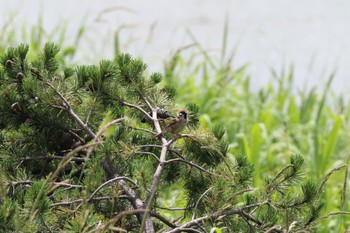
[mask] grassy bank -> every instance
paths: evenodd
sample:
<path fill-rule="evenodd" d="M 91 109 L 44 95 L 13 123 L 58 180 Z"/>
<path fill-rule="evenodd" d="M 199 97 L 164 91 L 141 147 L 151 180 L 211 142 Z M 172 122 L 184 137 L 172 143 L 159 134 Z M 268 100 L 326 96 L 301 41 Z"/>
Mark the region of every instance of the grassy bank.
<path fill-rule="evenodd" d="M 223 36 L 223 41 L 221 54 L 209 55 L 207 51 L 203 49 L 194 36 L 190 34 L 194 44 L 189 48 L 181 49 L 165 62 L 164 73 L 167 81 L 178 89 L 177 98 L 179 104 L 189 99 L 200 105 L 201 121 L 204 125 L 211 127 L 219 123 L 226 129 L 226 135 L 230 145 L 230 151 L 231 155 L 246 154 L 255 167 L 255 184 L 261 184 L 273 172 L 277 172 L 280 167 L 288 163 L 288 159 L 291 154 L 301 154 L 306 161 L 306 171 L 304 175 L 308 179 L 316 181 L 327 186 L 327 192 L 323 193 L 325 204 L 324 213 L 334 211 L 350 211 L 350 206 L 348 200 L 349 193 L 347 187 L 349 183 L 348 176 L 349 151 L 350 147 L 349 120 L 350 112 L 348 99 L 333 92 L 331 87 L 336 71 L 330 74 L 327 82 L 323 84 L 323 88 L 314 87 L 304 91 L 298 91 L 295 84 L 294 67 L 290 66 L 280 71 L 271 70 L 271 79 L 262 87 L 257 87 L 252 84 L 248 66 L 236 67 L 232 61 L 234 56 L 234 51 L 230 54 L 226 51 L 227 45 L 227 24 Z M 349 223 L 350 217 L 339 217 L 324 222 L 325 232 L 329 231 L 340 232 L 346 229 Z"/>

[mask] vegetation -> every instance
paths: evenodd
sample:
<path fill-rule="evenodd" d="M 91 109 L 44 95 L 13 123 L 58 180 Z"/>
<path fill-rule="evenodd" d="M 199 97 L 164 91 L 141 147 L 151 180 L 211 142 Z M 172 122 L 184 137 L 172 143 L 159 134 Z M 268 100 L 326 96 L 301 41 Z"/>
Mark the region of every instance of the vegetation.
<path fill-rule="evenodd" d="M 252 91 L 246 66 L 235 68 L 232 63 L 234 53 L 227 55 L 227 24 L 224 31 L 223 49 L 218 59 L 207 53 L 190 33 L 194 46 L 177 51 L 165 65 L 164 74 L 148 73 L 145 63 L 126 54 L 120 54 L 118 45 L 114 59 L 90 66 L 71 66 L 71 59 L 76 52 L 78 42 L 72 46 L 63 46 L 62 52 L 53 42 L 43 45 L 45 33 L 37 28 L 32 29 L 30 46 L 23 44 L 8 49 L 11 39 L 1 44 L 0 65 L 0 230 L 7 232 L 53 232 L 57 231 L 78 232 L 209 232 L 294 232 L 302 231 L 343 232 L 350 225 L 348 192 L 349 108 L 345 98 L 333 95 L 330 89 L 333 73 L 323 91 L 316 89 L 294 92 L 293 67 L 280 73 L 272 71 L 273 81 L 265 87 Z M 163 109 L 174 115 L 182 107 L 190 111 L 190 124 L 178 138 L 167 134 L 159 140 L 154 137 L 164 126 L 169 119 L 158 119 Z M 82 29 L 77 35 L 77 42 L 83 34 Z"/>
<path fill-rule="evenodd" d="M 347 188 L 348 184 L 349 138 L 349 100 L 344 96 L 338 96 L 331 92 L 331 83 L 335 76 L 335 72 L 331 74 L 322 92 L 315 87 L 308 90 L 297 90 L 294 81 L 294 67 L 292 66 L 279 72 L 271 69 L 272 81 L 257 90 L 251 84 L 251 80 L 247 71 L 248 66 L 236 67 L 232 64 L 235 50 L 229 55 L 224 48 L 218 58 L 208 54 L 201 46 L 192 34 L 193 44 L 190 54 L 197 54 L 197 57 L 186 55 L 188 48 L 178 50 L 169 61 L 165 62 L 165 79 L 177 88 L 176 102 L 182 102 L 186 99 L 190 99 L 200 106 L 201 123 L 209 128 L 218 123 L 225 127 L 227 139 L 230 145 L 228 153 L 231 156 L 242 154 L 246 155 L 255 168 L 254 179 L 256 185 L 262 185 L 266 179 L 266 173 L 277 172 L 280 167 L 287 164 L 291 154 L 301 154 L 305 160 L 305 177 L 321 183 L 323 175 L 327 177 L 327 188 L 321 196 L 324 202 L 323 213 L 334 211 L 349 211 L 350 207 L 347 196 L 349 195 Z M 332 220 L 325 220 L 322 225 L 324 232 L 342 232 L 349 226 L 349 217 L 343 216 Z M 226 39 L 221 47 L 226 48 Z M 334 176 L 328 180 L 330 173 Z"/>

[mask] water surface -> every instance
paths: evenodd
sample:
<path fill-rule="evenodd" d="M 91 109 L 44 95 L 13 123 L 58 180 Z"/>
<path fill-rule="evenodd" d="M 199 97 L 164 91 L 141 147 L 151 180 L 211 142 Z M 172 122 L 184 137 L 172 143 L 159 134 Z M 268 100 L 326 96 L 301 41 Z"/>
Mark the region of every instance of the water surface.
<path fill-rule="evenodd" d="M 223 29 L 226 15 L 229 21 L 228 51 L 237 46 L 235 65 L 250 64 L 249 72 L 254 80 L 254 85 L 264 85 L 270 78 L 270 68 L 279 69 L 294 63 L 296 80 L 299 88 L 314 85 L 323 85 L 329 74 L 336 68 L 337 74 L 333 84 L 334 89 L 344 92 L 348 91 L 350 87 L 350 48 L 349 44 L 350 32 L 350 1 L 342 0 L 327 1 L 323 0 L 267 0 L 263 1 L 257 0 L 185 0 L 169 1 L 159 0 L 145 1 L 107 0 L 97 1 L 93 0 L 75 1 L 67 0 L 33 1 L 10 1 L 0 0 L 0 18 L 3 23 L 7 12 L 19 11 L 15 24 L 21 26 L 24 22 L 28 25 L 37 23 L 38 16 L 42 15 L 45 29 L 51 32 L 58 23 L 68 23 L 69 32 L 72 36 L 82 22 L 86 23 L 88 27 L 86 34 L 88 40 L 82 41 L 81 50 L 77 58 L 81 62 L 97 63 L 100 58 L 111 58 L 113 54 L 113 36 L 116 30 L 120 31 L 121 48 L 123 52 L 129 52 L 144 59 L 152 71 L 162 71 L 163 62 L 180 47 L 187 45 L 193 42 L 189 36 L 187 29 L 193 34 L 206 50 L 215 56 L 219 57 L 223 36 Z"/>

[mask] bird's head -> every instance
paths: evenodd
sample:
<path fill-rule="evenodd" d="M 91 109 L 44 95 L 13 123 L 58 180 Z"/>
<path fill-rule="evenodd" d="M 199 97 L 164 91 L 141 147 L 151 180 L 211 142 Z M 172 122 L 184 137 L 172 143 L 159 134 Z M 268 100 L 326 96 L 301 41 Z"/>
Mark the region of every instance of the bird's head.
<path fill-rule="evenodd" d="M 186 110 L 180 110 L 178 114 L 179 119 L 182 119 L 187 120 L 187 114 Z"/>

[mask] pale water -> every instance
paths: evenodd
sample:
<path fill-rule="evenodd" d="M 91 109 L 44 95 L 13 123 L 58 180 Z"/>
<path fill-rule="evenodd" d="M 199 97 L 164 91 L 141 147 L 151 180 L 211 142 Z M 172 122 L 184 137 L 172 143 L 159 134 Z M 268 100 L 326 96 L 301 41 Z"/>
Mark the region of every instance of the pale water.
<path fill-rule="evenodd" d="M 81 62 L 97 63 L 100 58 L 111 58 L 113 54 L 113 35 L 116 30 L 120 30 L 121 48 L 123 52 L 129 52 L 136 56 L 144 58 L 152 71 L 162 71 L 163 62 L 179 48 L 187 45 L 192 42 L 187 31 L 188 28 L 206 50 L 215 56 L 219 57 L 223 36 L 223 29 L 226 15 L 229 20 L 228 51 L 237 46 L 236 56 L 234 63 L 238 66 L 246 63 L 250 64 L 249 72 L 254 80 L 254 85 L 264 85 L 270 78 L 270 67 L 278 70 L 293 63 L 295 67 L 295 74 L 299 89 L 316 84 L 322 86 L 333 69 L 337 69 L 337 74 L 333 84 L 334 89 L 346 93 L 350 88 L 350 5 L 350 1 L 346 0 L 235 0 L 180 0 L 173 1 L 161 0 L 127 0 L 88 0 L 80 1 L 68 0 L 32 1 L 0 0 L 0 27 L 6 18 L 6 12 L 19 11 L 15 23 L 20 27 L 24 22 L 28 24 L 35 24 L 40 13 L 43 17 L 45 29 L 50 31 L 59 23 L 69 23 L 68 29 L 71 34 L 84 22 L 89 26 L 86 35 L 89 40 L 82 41 L 81 48 L 77 57 Z"/>

